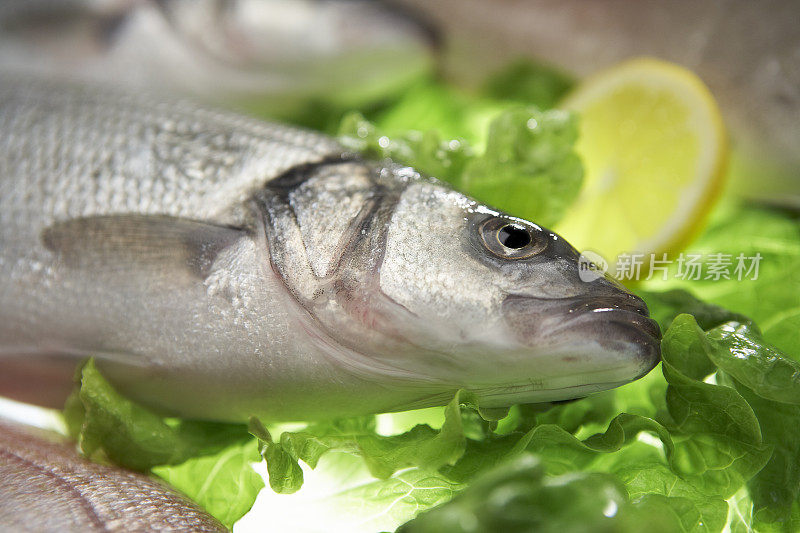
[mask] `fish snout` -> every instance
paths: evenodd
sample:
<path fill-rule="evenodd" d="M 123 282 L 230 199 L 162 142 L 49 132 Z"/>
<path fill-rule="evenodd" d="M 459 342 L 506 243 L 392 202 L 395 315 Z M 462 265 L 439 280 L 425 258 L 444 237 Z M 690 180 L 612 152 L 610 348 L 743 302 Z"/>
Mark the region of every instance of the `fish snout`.
<path fill-rule="evenodd" d="M 649 317 L 649 311 L 644 301 L 639 297 L 630 293 L 622 292 L 616 295 L 592 296 L 578 299 L 569 306 L 568 313 L 578 316 L 591 314 L 599 320 L 606 320 L 612 322 L 618 322 L 629 323 L 657 341 L 661 340 L 661 332 L 658 323 Z"/>
<path fill-rule="evenodd" d="M 575 298 L 568 311 L 572 313 L 591 312 L 604 309 L 627 311 L 648 317 L 649 313 L 648 309 L 644 301 L 640 298 L 630 293 L 621 293 L 617 295 L 590 296 L 579 298 Z"/>
<path fill-rule="evenodd" d="M 525 330 L 529 334 L 533 333 L 544 334 L 548 333 L 548 328 L 567 326 L 574 320 L 593 318 L 620 320 L 624 317 L 639 326 L 648 334 L 658 341 L 662 336 L 657 322 L 649 318 L 649 311 L 644 301 L 639 297 L 630 293 L 617 290 L 604 294 L 581 295 L 567 298 L 543 298 L 522 294 L 509 294 L 503 302 L 502 309 L 505 319 L 511 326 Z"/>
<path fill-rule="evenodd" d="M 588 366 L 617 366 L 626 368 L 630 379 L 636 379 L 648 373 L 660 360 L 660 346 L 661 332 L 658 323 L 649 317 L 647 306 L 642 299 L 630 293 L 618 290 L 600 294 L 587 294 L 561 299 L 549 299 L 520 295 L 508 295 L 502 305 L 504 319 L 512 334 L 521 345 L 529 347 L 535 353 L 549 351 L 566 354 L 565 360 L 579 361 Z"/>

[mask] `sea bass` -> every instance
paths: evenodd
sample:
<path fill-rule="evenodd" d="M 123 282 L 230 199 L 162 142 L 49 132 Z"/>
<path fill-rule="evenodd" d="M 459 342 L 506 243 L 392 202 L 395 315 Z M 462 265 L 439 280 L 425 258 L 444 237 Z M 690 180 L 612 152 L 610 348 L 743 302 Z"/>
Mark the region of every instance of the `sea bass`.
<path fill-rule="evenodd" d="M 171 100 L 91 86 L 2 75 L 0 93 L 0 357 L 94 356 L 105 375 L 125 394 L 166 413 L 197 418 L 241 421 L 254 414 L 270 420 L 292 420 L 389 411 L 445 404 L 459 387 L 474 391 L 485 407 L 576 398 L 638 379 L 659 362 L 659 329 L 641 300 L 604 276 L 581 279 L 579 253 L 552 231 L 478 203 L 433 178 L 393 163 L 364 161 L 324 135 Z"/>
<path fill-rule="evenodd" d="M 0 3 L 0 64 L 8 68 L 24 68 L 46 74 L 63 74 L 136 88 L 159 88 L 165 92 L 188 95 L 227 105 L 241 105 L 285 116 L 288 107 L 302 105 L 313 99 L 353 107 L 402 89 L 433 66 L 433 36 L 430 30 L 404 11 L 373 0 L 5 0 Z"/>
<path fill-rule="evenodd" d="M 154 479 L 142 474 L 92 462 L 79 456 L 74 444 L 59 434 L 19 424 L 0 418 L 0 505 L 0 531 L 41 531 L 76 532 L 186 531 L 216 533 L 228 531 L 223 525 L 184 496 Z"/>

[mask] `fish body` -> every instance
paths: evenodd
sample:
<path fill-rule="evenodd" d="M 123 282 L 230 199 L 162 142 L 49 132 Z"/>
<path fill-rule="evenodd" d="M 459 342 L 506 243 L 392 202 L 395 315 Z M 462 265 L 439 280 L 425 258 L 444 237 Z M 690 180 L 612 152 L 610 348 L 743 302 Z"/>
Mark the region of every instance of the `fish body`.
<path fill-rule="evenodd" d="M 487 407 L 579 397 L 638 378 L 657 364 L 659 332 L 642 301 L 605 278 L 580 281 L 578 253 L 556 233 L 479 204 L 439 182 L 393 163 L 364 161 L 324 135 L 201 107 L 189 102 L 125 93 L 100 86 L 4 75 L 0 87 L 0 357 L 95 356 L 102 371 L 123 393 L 166 413 L 197 418 L 241 421 L 254 414 L 270 420 L 304 419 L 398 410 L 446 403 L 459 387 L 475 391 Z"/>
<path fill-rule="evenodd" d="M 0 419 L 0 507 L 0 529 L 4 531 L 73 532 L 191 531 L 212 533 L 228 531 L 223 525 L 185 497 L 157 481 L 142 474 L 92 462 L 79 456 L 73 444 L 59 434 Z"/>

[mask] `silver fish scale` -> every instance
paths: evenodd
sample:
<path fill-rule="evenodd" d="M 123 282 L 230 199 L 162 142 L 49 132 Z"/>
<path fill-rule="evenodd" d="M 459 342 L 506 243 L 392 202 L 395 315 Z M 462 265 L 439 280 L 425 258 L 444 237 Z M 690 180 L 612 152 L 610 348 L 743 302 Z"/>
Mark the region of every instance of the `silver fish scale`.
<path fill-rule="evenodd" d="M 306 131 L 267 123 L 224 112 L 206 110 L 184 101 L 165 103 L 161 100 L 69 85 L 18 79 L 0 72 L 0 241 L 5 249 L 15 243 L 28 247 L 51 222 L 74 217 L 128 213 L 177 216 L 211 222 L 234 224 L 242 222 L 242 203 L 255 189 L 292 167 L 338 156 L 344 149 L 330 138 Z"/>

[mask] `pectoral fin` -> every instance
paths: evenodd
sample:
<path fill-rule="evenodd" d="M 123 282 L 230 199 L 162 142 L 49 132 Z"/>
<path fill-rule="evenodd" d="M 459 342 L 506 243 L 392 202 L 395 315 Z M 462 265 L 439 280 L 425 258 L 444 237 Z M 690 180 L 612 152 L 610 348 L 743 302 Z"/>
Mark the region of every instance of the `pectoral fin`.
<path fill-rule="evenodd" d="M 43 245 L 57 255 L 60 263 L 68 268 L 107 269 L 127 270 L 134 267 L 150 271 L 187 271 L 200 278 L 205 278 L 219 253 L 245 235 L 245 230 L 172 217 L 164 216 L 120 215 L 79 218 L 54 224 L 43 231 L 41 237 Z"/>

